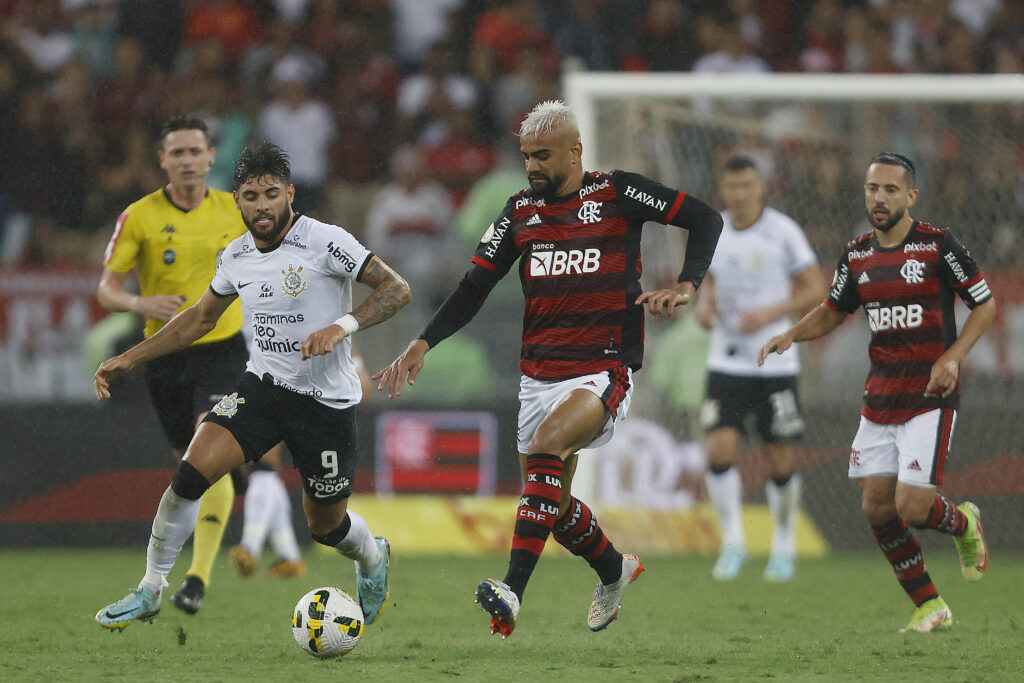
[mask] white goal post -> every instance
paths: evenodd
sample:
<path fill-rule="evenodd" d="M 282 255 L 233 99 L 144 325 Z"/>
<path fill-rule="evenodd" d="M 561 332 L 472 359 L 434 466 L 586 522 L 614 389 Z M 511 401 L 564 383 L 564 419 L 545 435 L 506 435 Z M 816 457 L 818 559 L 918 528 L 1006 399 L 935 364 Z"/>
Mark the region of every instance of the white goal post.
<path fill-rule="evenodd" d="M 585 143 L 595 139 L 596 102 L 603 99 L 646 98 L 666 99 L 707 97 L 723 100 L 754 100 L 772 102 L 874 102 L 881 101 L 971 103 L 1024 102 L 1024 75 L 1012 74 L 968 75 L 810 74 L 722 74 L 601 72 L 569 71 L 563 75 L 563 92 L 567 101 L 575 110 L 584 146 L 583 159 L 585 168 L 590 168 L 600 161 L 595 157 L 596 148 Z"/>

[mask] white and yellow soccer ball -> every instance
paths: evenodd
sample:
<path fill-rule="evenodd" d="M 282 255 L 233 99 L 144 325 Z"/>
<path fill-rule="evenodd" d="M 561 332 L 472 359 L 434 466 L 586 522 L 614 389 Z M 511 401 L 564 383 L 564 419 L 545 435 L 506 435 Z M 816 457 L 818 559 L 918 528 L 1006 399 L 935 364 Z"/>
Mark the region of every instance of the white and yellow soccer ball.
<path fill-rule="evenodd" d="M 321 587 L 313 590 L 302 596 L 295 607 L 292 620 L 293 635 L 297 643 L 308 653 L 319 658 L 329 658 L 342 656 L 353 650 L 360 640 L 364 625 L 364 615 L 357 601 L 344 591 L 336 587 Z"/>

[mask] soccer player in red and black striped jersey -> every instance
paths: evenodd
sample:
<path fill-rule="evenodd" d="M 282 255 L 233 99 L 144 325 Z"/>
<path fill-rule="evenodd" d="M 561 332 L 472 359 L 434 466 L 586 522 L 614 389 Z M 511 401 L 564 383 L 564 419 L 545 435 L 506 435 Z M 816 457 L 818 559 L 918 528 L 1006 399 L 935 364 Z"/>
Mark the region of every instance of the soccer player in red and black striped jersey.
<path fill-rule="evenodd" d="M 708 270 L 723 223 L 717 211 L 698 199 L 637 174 L 622 172 L 586 172 L 581 165 L 582 145 L 574 113 L 559 100 L 539 103 L 526 117 L 518 133 L 530 188 L 513 195 L 483 236 L 465 276 L 422 333 L 393 364 L 374 375 L 393 398 L 407 380 L 411 385 L 423 365 L 426 352 L 470 321 L 496 283 L 518 262 L 524 297 L 518 449 L 525 485 L 518 510 L 508 571 L 503 581 L 488 579 L 477 586 L 477 600 L 491 616 L 491 632 L 508 636 L 513 630 L 527 583 L 549 535 L 571 552 L 586 559 L 600 577 L 588 615 L 588 627 L 597 632 L 616 618 L 623 590 L 645 569 L 636 556 L 618 552 L 603 532 L 590 508 L 570 493 L 578 450 L 604 444 L 628 409 L 632 388 L 632 372 L 639 369 L 643 358 L 644 304 L 652 315 L 671 317 L 676 306 L 688 304 Z M 647 220 L 682 227 L 689 231 L 683 268 L 674 287 L 643 292 L 639 282 L 641 228 Z"/>
<path fill-rule="evenodd" d="M 982 273 L 969 252 L 949 230 L 911 219 L 909 211 L 918 198 L 915 165 L 903 155 L 882 152 L 871 160 L 864 185 L 867 214 L 874 230 L 850 242 L 838 263 L 834 281 L 825 300 L 789 330 L 768 340 L 758 356 L 762 364 L 770 352 L 782 353 L 794 343 L 825 336 L 863 305 L 872 335 L 869 350 L 871 365 L 865 388 L 860 425 L 851 447 L 849 476 L 858 480 L 862 491 L 862 506 L 877 541 L 905 591 L 917 607 L 905 631 L 927 632 L 951 627 L 952 615 L 927 573 L 919 543 L 908 528 L 934 529 L 953 536 L 964 576 L 972 582 L 981 578 L 989 560 L 977 506 L 969 502 L 956 506 L 938 491 L 957 415 L 960 363 L 992 322 L 997 307 Z M 958 335 L 953 310 L 955 294 L 971 310 Z"/>

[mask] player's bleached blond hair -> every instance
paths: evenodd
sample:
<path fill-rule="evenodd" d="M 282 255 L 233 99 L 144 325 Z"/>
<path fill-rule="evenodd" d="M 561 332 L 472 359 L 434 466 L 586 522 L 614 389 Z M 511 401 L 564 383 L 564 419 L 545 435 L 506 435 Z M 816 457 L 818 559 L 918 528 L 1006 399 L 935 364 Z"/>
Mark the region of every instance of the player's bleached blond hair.
<path fill-rule="evenodd" d="M 579 134 L 576 116 L 570 107 L 560 100 L 547 100 L 536 105 L 524 119 L 520 127 L 519 137 L 549 134 L 559 129 L 567 133 L 572 132 L 577 139 Z"/>

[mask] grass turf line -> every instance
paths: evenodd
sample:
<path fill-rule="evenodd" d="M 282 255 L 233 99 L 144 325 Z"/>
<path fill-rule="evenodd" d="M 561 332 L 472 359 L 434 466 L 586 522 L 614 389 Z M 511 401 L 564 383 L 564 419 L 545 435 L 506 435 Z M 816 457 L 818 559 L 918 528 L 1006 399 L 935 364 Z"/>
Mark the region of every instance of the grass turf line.
<path fill-rule="evenodd" d="M 307 552 L 310 574 L 302 579 L 236 578 L 222 551 L 200 614 L 191 618 L 169 605 L 168 595 L 154 624 L 133 624 L 121 634 L 104 632 L 92 619 L 98 608 L 123 596 L 145 570 L 142 550 L 5 550 L 0 555 L 0 603 L 5 607 L 0 639 L 0 680 L 308 680 L 325 676 L 357 677 L 361 681 L 501 680 L 564 681 L 931 680 L 986 681 L 1020 680 L 1024 672 L 1019 577 L 1024 575 L 1024 556 L 995 556 L 984 581 L 971 585 L 962 580 L 952 547 L 947 558 L 931 551 L 928 569 L 957 620 L 951 632 L 931 634 L 898 634 L 914 610 L 880 554 L 843 554 L 799 564 L 796 580 L 779 586 L 762 581 L 760 560 L 750 560 L 737 581 L 723 585 L 710 580 L 711 558 L 645 556 L 646 572 L 627 590 L 619 619 L 600 634 L 588 631 L 585 617 L 597 578 L 581 559 L 562 557 L 542 558 L 531 582 L 515 633 L 506 641 L 488 636 L 487 617 L 472 600 L 477 581 L 504 573 L 505 558 L 404 557 L 396 547 L 393 555 L 390 605 L 379 623 L 367 627 L 358 648 L 342 659 L 319 661 L 302 652 L 291 637 L 290 616 L 295 603 L 306 590 L 331 583 L 355 594 L 353 563 L 343 558 Z M 177 589 L 190 560 L 185 553 L 172 574 L 169 593 Z"/>

